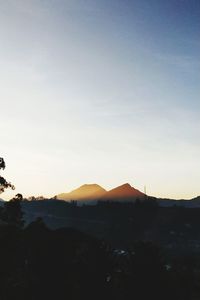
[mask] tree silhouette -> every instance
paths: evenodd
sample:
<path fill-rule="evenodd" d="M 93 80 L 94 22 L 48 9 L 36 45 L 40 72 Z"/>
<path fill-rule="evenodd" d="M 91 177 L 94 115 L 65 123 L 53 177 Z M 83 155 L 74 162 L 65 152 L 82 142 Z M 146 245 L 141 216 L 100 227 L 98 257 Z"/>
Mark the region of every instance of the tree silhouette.
<path fill-rule="evenodd" d="M 14 198 L 9 201 L 4 203 L 4 208 L 1 209 L 0 214 L 2 220 L 10 224 L 22 227 L 24 223 L 23 218 L 23 213 L 21 209 L 21 201 L 23 200 L 23 196 L 21 194 L 17 194 Z M 5 177 L 0 176 L 0 193 L 4 192 L 5 189 L 10 188 L 14 190 L 15 189 L 14 185 L 13 185 L 4 178 Z M 0 169 L 2 169 L 4 170 L 6 166 L 3 158 L 0 158 Z"/>
<path fill-rule="evenodd" d="M 9 182 L 7 182 L 5 178 L 1 176 L 0 177 L 0 193 L 4 192 L 5 189 L 10 188 L 14 190 L 15 189 L 14 185 L 13 185 Z M 3 158 L 0 158 L 0 169 L 5 169 L 6 165 L 5 166 L 5 162 Z"/>
<path fill-rule="evenodd" d="M 23 227 L 24 223 L 23 217 L 23 213 L 21 207 L 21 202 L 23 201 L 23 197 L 21 194 L 17 194 L 13 199 L 4 203 L 4 208 L 2 214 L 3 218 L 2 219 L 6 222 L 13 225 L 20 227 Z"/>

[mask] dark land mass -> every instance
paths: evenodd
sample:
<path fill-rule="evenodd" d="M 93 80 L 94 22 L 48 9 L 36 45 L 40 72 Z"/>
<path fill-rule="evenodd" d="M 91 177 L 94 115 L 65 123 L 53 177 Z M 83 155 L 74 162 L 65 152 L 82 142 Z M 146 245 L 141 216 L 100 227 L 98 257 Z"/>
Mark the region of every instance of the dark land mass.
<path fill-rule="evenodd" d="M 0 278 L 0 299 L 6 300 L 27 299 L 37 300 L 52 299 L 64 300 L 99 299 L 123 300 L 136 299 L 145 300 L 149 298 L 157 300 L 181 299 L 186 300 L 193 300 L 200 299 L 200 216 L 199 199 L 177 201 L 150 197 L 126 184 L 107 192 L 97 185 L 92 186 L 92 196 L 88 189 L 88 185 L 72 193 L 76 200 L 72 199 L 72 195 L 66 200 L 35 198 L 31 200 L 23 199 L 19 193 L 13 200 L 7 202 L 1 201 L 0 210 L 0 255 L 1 259 Z"/>
<path fill-rule="evenodd" d="M 165 248 L 169 253 L 200 253 L 200 196 L 190 200 L 183 200 L 161 199 L 147 196 L 127 183 L 108 191 L 96 184 L 86 184 L 69 193 L 60 194 L 56 198 L 39 201 L 23 201 L 22 206 L 25 213 L 25 218 L 27 224 L 34 220 L 38 217 L 42 217 L 45 223 L 49 228 L 54 229 L 65 227 L 71 227 L 98 238 L 103 239 L 114 247 L 122 249 L 126 249 L 134 242 L 138 240 L 143 241 L 150 241 L 158 244 Z M 64 201 L 59 199 L 63 194 Z"/>
<path fill-rule="evenodd" d="M 7 300 L 25 300 L 30 299 L 34 300 L 55 299 L 63 300 L 100 299 L 123 300 L 136 299 L 175 300 L 179 299 L 188 300 L 200 299 L 200 266 L 199 251 L 190 251 L 184 241 L 186 237 L 195 239 L 199 234 L 199 210 L 181 208 L 160 208 L 153 203 L 139 202 L 128 204 L 102 202 L 95 206 L 76 206 L 76 204 L 53 200 L 33 201 L 21 201 L 15 200 L 0 209 L 0 216 L 2 220 L 0 227 L 0 255 L 1 259 L 0 278 L 0 299 Z M 36 219 L 23 226 L 21 206 L 28 216 L 28 210 L 35 214 Z M 61 219 L 68 223 L 64 224 L 58 223 Z M 38 217 L 39 213 L 43 218 Z M 179 220 L 175 219 L 179 215 Z"/>
<path fill-rule="evenodd" d="M 0 226 L 0 240 L 1 244 L 0 251 L 1 262 L 0 277 L 0 299 L 9 300 L 25 300 L 29 299 L 38 300 L 60 300 L 103 299 L 120 300 L 139 299 L 144 300 L 148 298 L 158 300 L 199 299 L 199 276 L 197 272 L 199 267 L 199 261 L 194 257 L 182 257 L 170 259 L 166 257 L 160 248 L 152 243 L 134 243 L 128 252 L 120 252 L 115 250 L 103 241 L 69 228 L 53 230 L 48 229 L 40 218 L 24 229 L 12 225 Z"/>
<path fill-rule="evenodd" d="M 138 240 L 143 241 L 151 241 L 160 245 L 166 249 L 169 253 L 200 253 L 200 208 L 189 208 L 178 206 L 165 207 L 159 206 L 156 200 L 148 198 L 144 201 L 137 201 L 133 203 L 126 203 L 102 201 L 95 205 L 88 205 L 78 206 L 76 202 L 68 202 L 57 200 L 27 201 L 23 201 L 22 206 L 25 216 L 26 222 L 29 223 L 39 217 L 41 217 L 49 228 L 55 229 L 63 227 L 71 227 L 104 240 L 109 243 L 114 247 L 122 249 L 127 249 L 133 242 Z"/>

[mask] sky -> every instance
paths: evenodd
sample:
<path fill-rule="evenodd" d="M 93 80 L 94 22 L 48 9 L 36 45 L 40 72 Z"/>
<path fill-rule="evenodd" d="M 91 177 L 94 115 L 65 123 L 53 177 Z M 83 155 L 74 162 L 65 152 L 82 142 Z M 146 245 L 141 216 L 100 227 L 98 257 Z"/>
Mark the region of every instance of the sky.
<path fill-rule="evenodd" d="M 0 196 L 5 199 L 10 199 L 17 193 L 22 193 L 25 197 L 33 195 L 53 196 L 59 193 L 69 191 L 85 183 L 98 183 L 108 190 L 126 182 L 143 191 L 146 185 L 147 194 L 159 197 L 183 198 L 187 199 L 200 195 L 200 135 L 200 0 L 27 0 L 0 0 L 0 157 L 5 157 L 6 169 L 0 174 L 16 186 L 16 191 L 7 191 Z"/>

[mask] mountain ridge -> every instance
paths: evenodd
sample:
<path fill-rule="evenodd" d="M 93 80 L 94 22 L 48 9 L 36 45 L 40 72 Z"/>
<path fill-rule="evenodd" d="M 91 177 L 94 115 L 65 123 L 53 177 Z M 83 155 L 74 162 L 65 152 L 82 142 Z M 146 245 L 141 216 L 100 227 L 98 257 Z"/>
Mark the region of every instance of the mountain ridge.
<path fill-rule="evenodd" d="M 72 200 L 83 201 L 90 200 L 94 201 L 101 200 L 128 200 L 145 199 L 146 195 L 140 191 L 131 186 L 129 183 L 125 183 L 112 189 L 108 191 L 99 185 L 97 184 L 85 184 L 74 190 L 68 193 L 62 193 L 57 195 L 57 199 L 62 200 L 68 201 Z"/>

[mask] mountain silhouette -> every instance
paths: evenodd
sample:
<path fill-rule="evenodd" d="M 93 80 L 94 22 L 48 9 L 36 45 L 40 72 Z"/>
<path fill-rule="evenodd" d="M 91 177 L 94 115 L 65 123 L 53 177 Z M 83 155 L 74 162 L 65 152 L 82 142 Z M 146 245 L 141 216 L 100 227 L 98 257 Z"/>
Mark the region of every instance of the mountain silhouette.
<path fill-rule="evenodd" d="M 138 198 L 139 199 L 143 199 L 145 198 L 145 194 L 136 189 L 129 184 L 127 183 L 124 184 L 113 189 L 107 192 L 102 198 L 108 200 L 129 200 Z"/>
<path fill-rule="evenodd" d="M 99 185 L 97 184 L 85 184 L 78 188 L 68 193 L 62 193 L 58 195 L 57 196 L 58 199 L 67 201 L 74 200 L 82 201 L 89 200 L 112 200 L 117 201 L 122 200 L 130 200 L 141 199 L 145 199 L 145 194 L 136 189 L 129 184 L 127 183 L 113 189 L 109 191 L 107 191 Z"/>
<path fill-rule="evenodd" d="M 97 184 L 84 184 L 78 188 L 68 193 L 62 193 L 58 195 L 57 196 L 58 199 L 63 200 L 68 200 L 66 201 L 73 200 L 94 200 L 102 198 L 106 192 L 106 190 L 99 185 Z"/>

